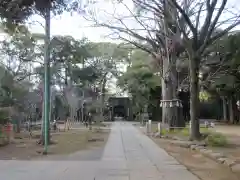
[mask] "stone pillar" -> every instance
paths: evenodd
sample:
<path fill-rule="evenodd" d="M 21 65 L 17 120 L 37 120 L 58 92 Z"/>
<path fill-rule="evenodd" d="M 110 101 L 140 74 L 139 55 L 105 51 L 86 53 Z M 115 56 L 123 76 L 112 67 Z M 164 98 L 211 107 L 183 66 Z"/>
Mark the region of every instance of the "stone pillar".
<path fill-rule="evenodd" d="M 161 123 L 158 123 L 158 131 L 160 135 L 162 134 L 162 130 Z"/>
<path fill-rule="evenodd" d="M 150 120 L 148 120 L 149 135 L 150 134 L 152 133 L 152 121 Z"/>
<path fill-rule="evenodd" d="M 145 129 L 147 135 L 149 132 L 149 124 L 147 123 L 145 125 Z"/>

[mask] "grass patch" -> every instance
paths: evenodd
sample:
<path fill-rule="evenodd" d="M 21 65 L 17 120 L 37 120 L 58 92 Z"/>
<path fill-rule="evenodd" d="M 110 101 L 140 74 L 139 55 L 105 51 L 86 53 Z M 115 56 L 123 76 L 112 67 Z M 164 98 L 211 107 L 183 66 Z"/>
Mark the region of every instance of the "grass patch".
<path fill-rule="evenodd" d="M 200 129 L 200 133 L 204 136 L 202 136 L 201 140 L 204 140 L 208 146 L 215 147 L 226 147 L 230 144 L 226 136 L 225 136 L 221 133 L 214 132 L 214 130 L 210 128 L 206 128 L 205 126 L 201 126 Z M 170 131 L 168 131 L 165 129 L 163 129 L 161 133 L 162 133 L 163 136 L 168 136 L 172 137 L 176 136 L 184 139 L 190 137 L 189 126 L 184 127 L 186 128 L 178 129 L 174 129 Z M 157 125 L 158 124 L 152 124 L 152 132 L 158 132 Z"/>
<path fill-rule="evenodd" d="M 217 147 L 225 147 L 230 144 L 229 143 L 227 139 L 227 137 L 220 133 L 213 132 L 210 128 L 207 128 L 203 126 L 201 126 L 200 129 L 200 133 L 204 135 L 203 138 L 208 146 Z M 165 129 L 162 130 L 162 135 L 165 136 L 173 136 L 186 137 L 190 137 L 189 126 L 186 127 L 181 129 L 174 129 L 170 131 L 168 131 Z M 157 125 L 153 124 L 152 130 L 154 131 L 152 132 L 158 132 Z"/>
<path fill-rule="evenodd" d="M 188 137 L 190 136 L 189 127 L 184 127 L 186 128 L 177 129 L 173 129 L 169 131 L 165 130 L 167 129 L 162 129 L 162 130 L 161 134 L 164 135 L 179 135 L 183 136 Z M 211 132 L 212 131 L 205 127 L 200 127 L 200 132 L 204 134 L 207 134 Z M 158 130 L 155 126 L 154 131 L 154 132 L 158 132 Z"/>
<path fill-rule="evenodd" d="M 213 133 L 208 134 L 207 138 L 205 139 L 206 143 L 210 146 L 217 147 L 224 147 L 228 145 L 229 144 L 226 137 L 223 134 L 214 132 L 215 133 L 211 132 Z"/>

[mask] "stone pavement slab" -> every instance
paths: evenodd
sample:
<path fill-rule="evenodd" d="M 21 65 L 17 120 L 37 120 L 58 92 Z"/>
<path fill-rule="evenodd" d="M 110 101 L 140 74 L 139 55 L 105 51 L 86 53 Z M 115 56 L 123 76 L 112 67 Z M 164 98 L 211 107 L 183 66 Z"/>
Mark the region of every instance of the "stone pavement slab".
<path fill-rule="evenodd" d="M 99 155 L 99 152 L 95 153 L 98 155 L 91 155 L 91 153 L 82 152 L 78 152 L 70 155 L 68 158 L 58 161 L 52 159 L 47 161 L 43 160 L 39 161 L 18 161 L 14 160 L 4 161 L 5 160 L 0 161 L 0 180 L 10 179 L 13 180 L 40 180 L 44 179 L 51 180 L 125 180 L 177 180 L 181 179 L 188 180 L 198 180 L 198 178 L 191 173 L 183 166 L 177 162 L 174 158 L 167 154 L 167 152 L 160 148 L 150 139 L 139 131 L 129 122 L 114 122 L 111 128 L 111 133 L 102 155 L 101 159 L 93 157 Z M 85 153 L 87 158 L 82 158 Z M 89 158 L 90 155 L 94 158 Z"/>

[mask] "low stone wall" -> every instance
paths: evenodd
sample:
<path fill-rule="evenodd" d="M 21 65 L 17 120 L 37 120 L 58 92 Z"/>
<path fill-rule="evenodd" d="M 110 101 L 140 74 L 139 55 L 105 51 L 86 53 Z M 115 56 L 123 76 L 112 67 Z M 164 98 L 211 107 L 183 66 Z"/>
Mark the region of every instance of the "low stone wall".
<path fill-rule="evenodd" d="M 179 146 L 184 148 L 188 148 L 192 150 L 193 151 L 197 151 L 203 155 L 209 158 L 210 158 L 220 164 L 226 165 L 229 168 L 234 172 L 240 172 L 240 160 L 234 159 L 233 157 L 229 157 L 229 155 L 215 151 L 214 151 L 208 147 L 207 146 L 205 142 L 193 141 L 188 141 L 185 139 L 181 139 L 180 137 L 176 136 L 162 136 L 159 132 L 155 133 L 151 132 L 151 121 L 147 123 L 146 122 L 146 127 L 144 127 L 145 131 L 143 131 L 146 135 L 151 137 L 152 138 L 162 138 L 172 140 L 171 143 Z M 161 127 L 158 127 L 158 131 L 160 129 L 161 131 Z"/>
<path fill-rule="evenodd" d="M 226 165 L 229 168 L 234 172 L 240 172 L 240 161 L 223 153 L 218 152 L 213 150 L 208 147 L 207 147 L 205 142 L 191 141 L 182 140 L 178 137 L 164 137 L 162 136 L 161 138 L 171 139 L 170 143 L 184 148 L 188 148 L 193 151 L 196 151 L 209 158 L 210 158 L 220 164 Z"/>

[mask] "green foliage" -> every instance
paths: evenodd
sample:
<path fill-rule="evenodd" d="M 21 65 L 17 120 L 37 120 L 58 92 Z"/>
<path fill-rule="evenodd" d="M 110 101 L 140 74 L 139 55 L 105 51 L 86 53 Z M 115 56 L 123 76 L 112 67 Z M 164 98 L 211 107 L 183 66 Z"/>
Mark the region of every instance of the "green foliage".
<path fill-rule="evenodd" d="M 67 9 L 67 4 L 71 3 L 71 1 L 69 0 L 49 0 L 51 1 L 45 0 L 14 0 L 16 1 L 10 0 L 2 0 L 0 4 L 0 15 L 2 19 L 6 22 L 9 27 L 13 24 L 19 24 L 23 22 L 29 18 L 34 14 L 36 10 L 41 12 L 42 14 L 45 10 L 45 9 L 50 7 L 53 13 L 58 14 L 64 12 L 62 11 Z M 51 4 L 48 3 L 50 2 Z"/>
<path fill-rule="evenodd" d="M 116 63 L 124 59 L 126 55 L 127 50 L 119 48 L 117 44 L 111 43 L 96 43 L 90 42 L 85 38 L 77 40 L 70 36 L 55 36 L 51 41 L 51 74 L 53 83 L 58 83 L 62 81 L 62 79 L 67 77 L 77 84 L 86 84 L 86 82 L 93 84 L 94 83 L 100 82 L 110 74 L 112 76 L 118 76 L 118 71 L 116 65 Z M 43 78 L 43 66 L 38 66 L 40 67 L 35 68 L 35 72 Z M 65 72 L 65 77 L 63 77 L 62 72 L 63 68 Z M 41 39 L 42 37 L 38 35 L 36 36 Z M 43 55 L 43 51 L 41 54 Z"/>
<path fill-rule="evenodd" d="M 2 125 L 7 123 L 9 119 L 9 114 L 7 110 L 0 109 L 0 124 Z"/>
<path fill-rule="evenodd" d="M 216 147 L 223 147 L 227 145 L 228 143 L 227 139 L 223 134 L 219 133 L 210 133 L 207 138 L 206 141 L 208 145 Z"/>
<path fill-rule="evenodd" d="M 209 93 L 206 91 L 200 91 L 199 93 L 199 97 L 200 101 L 203 101 L 201 102 L 206 101 L 210 100 L 211 97 L 210 93 Z"/>
<path fill-rule="evenodd" d="M 1 40 L 2 46 L 1 45 L 2 59 L 2 63 L 0 67 L 0 103 L 1 107 L 15 106 L 21 109 L 25 106 L 23 101 L 25 96 L 29 91 L 30 84 L 24 80 L 32 74 L 29 70 L 29 63 L 35 59 L 35 54 L 34 50 L 35 46 L 35 42 L 32 38 L 30 33 L 24 25 L 15 26 L 18 29 L 15 31 L 7 31 L 8 35 L 9 35 L 7 39 Z"/>
<path fill-rule="evenodd" d="M 54 62 L 59 62 L 67 64 L 66 63 L 66 62 L 74 64 L 78 63 L 82 63 L 84 59 L 85 59 L 91 56 L 86 48 L 86 44 L 88 43 L 88 40 L 86 38 L 80 39 L 82 40 L 77 40 L 70 36 L 55 36 L 51 41 L 51 61 Z"/>
<path fill-rule="evenodd" d="M 9 95 L 11 87 L 13 86 L 13 81 L 14 83 L 13 79 L 14 77 L 12 75 L 5 67 L 1 66 L 0 67 L 0 83 L 2 95 L 4 94 L 5 95 Z"/>
<path fill-rule="evenodd" d="M 34 42 L 25 26 L 22 26 L 22 29 L 19 31 L 10 33 L 8 38 L 2 41 L 2 58 L 3 62 L 7 60 L 7 63 L 3 63 L 0 67 L 0 104 L 2 107 L 15 106 L 24 106 L 23 100 L 22 102 L 19 101 L 24 99 L 23 98 L 29 91 L 30 83 L 26 83 L 25 79 L 30 76 L 30 72 L 28 71 L 29 63 L 34 57 Z"/>
<path fill-rule="evenodd" d="M 85 81 L 92 83 L 96 81 L 100 76 L 100 72 L 94 67 L 90 66 L 86 67 L 81 69 L 77 67 L 73 68 L 72 71 L 72 80 L 76 82 L 78 82 L 79 78 L 82 82 L 87 82 Z"/>
<path fill-rule="evenodd" d="M 141 108 L 142 110 L 143 106 L 149 103 L 148 101 L 150 96 L 150 94 L 151 89 L 155 89 L 157 87 L 155 86 L 160 86 L 160 77 L 154 74 L 154 72 L 150 66 L 149 64 L 150 60 L 150 57 L 144 52 L 139 50 L 135 50 L 132 55 L 131 59 L 132 63 L 131 66 L 128 67 L 126 72 L 121 76 L 120 77 L 118 81 L 118 85 L 124 90 L 131 94 L 134 102 L 134 106 L 137 106 L 132 108 L 135 110 L 133 111 L 138 112 Z"/>
<path fill-rule="evenodd" d="M 184 136 L 185 136 L 189 137 L 190 135 L 189 128 L 185 128 L 181 130 L 180 133 Z"/>
<path fill-rule="evenodd" d="M 86 59 L 90 57 L 90 55 L 87 50 L 86 47 L 86 43 L 88 43 L 88 39 L 84 38 L 80 40 L 77 40 L 70 36 L 54 36 L 50 42 L 51 46 L 51 52 L 50 50 L 51 58 L 51 68 L 50 66 L 51 82 L 53 84 L 65 84 L 65 80 L 69 78 L 76 83 L 79 83 L 79 74 L 80 76 L 82 70 L 81 69 L 78 65 L 83 65 L 85 60 Z M 41 65 L 35 68 L 35 73 L 38 74 L 43 80 L 44 74 L 44 68 L 42 63 Z M 44 53 L 44 48 L 42 47 L 41 46 L 39 56 L 43 57 Z M 39 35 L 36 36 L 38 37 L 41 41 L 43 37 Z M 63 70 L 65 71 L 65 75 L 64 76 L 62 72 Z M 85 80 L 84 78 L 83 81 Z"/>
<path fill-rule="evenodd" d="M 122 61 L 127 59 L 128 57 L 129 49 L 122 47 L 121 44 L 118 44 L 106 42 L 101 42 L 97 43 L 89 42 L 90 43 L 86 44 L 86 48 L 88 52 L 91 56 L 92 57 L 104 59 L 109 59 L 113 58 L 116 61 Z"/>
<path fill-rule="evenodd" d="M 161 134 L 167 136 L 165 135 L 174 136 L 179 136 L 190 137 L 190 131 L 189 127 L 184 127 L 186 128 L 176 129 L 172 129 L 168 131 L 169 130 L 164 129 L 160 130 L 162 131 Z M 208 128 L 202 127 L 200 127 L 200 132 L 205 134 L 207 134 L 205 133 L 210 134 L 210 130 L 209 132 Z M 158 130 L 159 129 L 156 129 L 156 133 Z"/>
<path fill-rule="evenodd" d="M 8 35 L 11 35 L 7 38 L 1 41 L 2 45 L 1 44 L 2 60 L 8 63 L 3 64 L 4 67 L 12 77 L 12 78 L 16 80 L 21 81 L 25 79 L 30 76 L 29 67 L 29 63 L 32 61 L 36 60 L 37 56 L 35 52 L 36 43 L 26 28 L 27 27 L 24 27 L 25 29 L 18 32 L 15 32 L 11 34 Z M 10 81 L 9 84 L 11 84 Z"/>
<path fill-rule="evenodd" d="M 240 33 L 236 32 L 225 36 L 216 42 L 209 50 L 210 51 L 212 55 L 210 56 L 209 65 L 210 69 L 211 67 L 210 78 L 209 79 L 211 83 L 209 87 L 210 91 L 212 89 L 217 89 L 218 92 L 222 95 L 226 95 L 234 93 L 234 92 L 240 88 L 240 83 L 239 79 L 240 75 L 239 73 L 240 63 Z M 215 63 L 218 62 L 218 64 Z"/>

